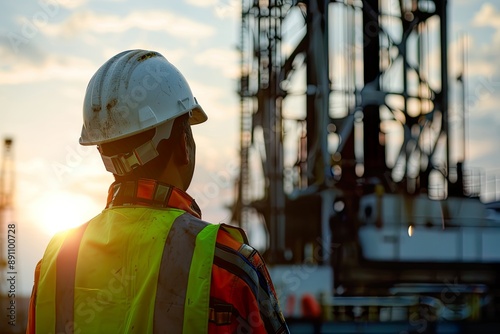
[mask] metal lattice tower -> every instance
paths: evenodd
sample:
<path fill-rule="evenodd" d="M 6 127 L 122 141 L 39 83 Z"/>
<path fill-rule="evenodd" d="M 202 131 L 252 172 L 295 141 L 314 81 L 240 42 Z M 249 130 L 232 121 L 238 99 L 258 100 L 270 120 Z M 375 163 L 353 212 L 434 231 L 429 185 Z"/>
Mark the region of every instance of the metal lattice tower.
<path fill-rule="evenodd" d="M 451 160 L 449 128 L 447 49 L 447 0 L 365 0 L 311 1 L 243 0 L 242 7 L 240 100 L 241 104 L 241 170 L 237 221 L 243 227 L 248 226 L 248 211 L 255 210 L 264 218 L 270 234 L 269 257 L 281 261 L 286 250 L 285 232 L 287 201 L 328 189 L 338 189 L 348 193 L 361 184 L 382 187 L 387 191 L 402 191 L 409 194 L 426 192 L 432 198 L 444 198 L 450 195 L 460 195 L 462 188 L 450 181 L 450 166 L 460 172 L 460 161 Z"/>
<path fill-rule="evenodd" d="M 284 239 L 279 237 L 284 235 L 284 214 L 283 171 L 281 115 L 280 97 L 283 93 L 279 86 L 283 58 L 281 42 L 282 29 L 281 24 L 288 7 L 285 1 L 271 0 L 267 1 L 242 1 L 242 30 L 240 50 L 241 54 L 241 78 L 239 90 L 241 107 L 241 165 L 239 189 L 239 213 L 237 219 L 240 226 L 248 227 L 248 222 L 252 197 L 252 179 L 249 155 L 254 142 L 254 138 L 257 127 L 260 134 L 262 147 L 257 148 L 260 157 L 267 202 L 262 203 L 266 222 L 272 222 L 268 225 L 270 229 L 272 254 L 276 253 L 275 248 L 284 249 Z M 258 188 L 258 193 L 262 194 Z"/>

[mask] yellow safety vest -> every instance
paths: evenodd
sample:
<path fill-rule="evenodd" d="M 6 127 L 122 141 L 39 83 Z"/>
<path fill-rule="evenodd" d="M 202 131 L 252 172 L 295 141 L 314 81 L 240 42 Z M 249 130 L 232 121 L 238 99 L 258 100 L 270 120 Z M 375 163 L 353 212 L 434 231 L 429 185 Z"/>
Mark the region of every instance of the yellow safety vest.
<path fill-rule="evenodd" d="M 155 209 L 143 207 L 123 207 L 106 209 L 98 216 L 82 226 L 54 237 L 48 246 L 42 260 L 36 303 L 36 333 L 206 333 L 208 324 L 211 275 L 215 246 L 219 225 L 208 224 L 179 209 Z"/>

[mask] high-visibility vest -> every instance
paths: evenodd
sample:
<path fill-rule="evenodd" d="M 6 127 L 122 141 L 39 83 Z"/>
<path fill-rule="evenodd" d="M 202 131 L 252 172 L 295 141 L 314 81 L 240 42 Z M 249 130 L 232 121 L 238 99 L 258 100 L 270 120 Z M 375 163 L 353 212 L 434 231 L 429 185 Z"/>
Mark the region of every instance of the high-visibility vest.
<path fill-rule="evenodd" d="M 220 225 L 208 224 L 180 209 L 156 210 L 144 207 L 110 208 L 86 224 L 53 238 L 47 248 L 42 261 L 36 299 L 36 333 L 206 333 L 209 316 L 210 282 L 217 235 Z"/>
<path fill-rule="evenodd" d="M 34 284 L 29 309 L 27 333 L 198 333 L 289 333 L 268 271 L 260 254 L 249 245 L 245 234 L 241 229 L 223 224 L 213 225 L 201 221 L 201 212 L 195 201 L 182 190 L 152 179 L 141 179 L 133 181 L 115 182 L 110 186 L 106 208 L 101 214 L 89 222 L 68 232 L 62 232 L 51 240 L 41 261 L 36 266 Z"/>

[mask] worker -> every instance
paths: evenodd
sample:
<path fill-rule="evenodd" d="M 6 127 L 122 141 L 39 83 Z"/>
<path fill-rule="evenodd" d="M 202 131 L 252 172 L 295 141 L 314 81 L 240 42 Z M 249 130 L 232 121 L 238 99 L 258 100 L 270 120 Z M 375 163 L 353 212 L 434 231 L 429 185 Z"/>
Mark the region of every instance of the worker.
<path fill-rule="evenodd" d="M 115 55 L 99 68 L 88 84 L 83 107 L 83 125 L 80 140 L 81 145 L 97 145 L 107 171 L 112 172 L 116 181 L 110 186 L 105 209 L 94 218 L 79 227 L 57 234 L 53 237 L 35 271 L 35 281 L 30 304 L 27 333 L 289 333 L 280 309 L 272 282 L 263 260 L 257 251 L 250 246 L 243 230 L 224 224 L 210 224 L 202 220 L 200 208 L 186 192 L 191 182 L 195 165 L 195 144 L 190 126 L 207 121 L 207 115 L 194 97 L 184 76 L 158 52 L 143 50 L 128 50 Z"/>

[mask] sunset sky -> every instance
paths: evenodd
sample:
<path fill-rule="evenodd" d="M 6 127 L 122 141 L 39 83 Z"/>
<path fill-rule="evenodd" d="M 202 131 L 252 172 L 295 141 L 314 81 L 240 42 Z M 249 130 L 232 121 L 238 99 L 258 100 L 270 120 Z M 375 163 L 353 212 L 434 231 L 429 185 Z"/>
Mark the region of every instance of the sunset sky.
<path fill-rule="evenodd" d="M 240 2 L 236 0 L 129 1 L 113 0 L 30 0 L 26 1 L 3 1 L 0 21 L 0 139 L 10 135 L 14 140 L 16 189 L 15 198 L 15 219 L 18 229 L 19 292 L 29 294 L 32 282 L 32 272 L 51 236 L 59 229 L 81 224 L 102 211 L 112 175 L 106 172 L 95 147 L 81 147 L 78 143 L 81 127 L 82 103 L 87 83 L 99 66 L 112 56 L 123 50 L 139 48 L 159 51 L 181 71 L 189 81 L 194 94 L 209 116 L 209 122 L 193 127 L 197 147 L 197 167 L 192 185 L 188 192 L 199 202 L 206 220 L 214 223 L 229 222 L 229 212 L 223 207 L 231 203 L 238 164 L 239 134 L 237 85 L 239 57 L 236 50 L 240 32 Z M 450 15 L 449 38 L 454 61 L 458 59 L 459 37 L 465 33 L 468 37 L 468 159 L 467 166 L 483 168 L 486 172 L 497 173 L 500 162 L 500 114 L 497 110 L 500 102 L 500 5 L 494 1 L 454 0 L 448 2 Z M 456 69 L 459 65 L 455 62 L 449 65 Z"/>

